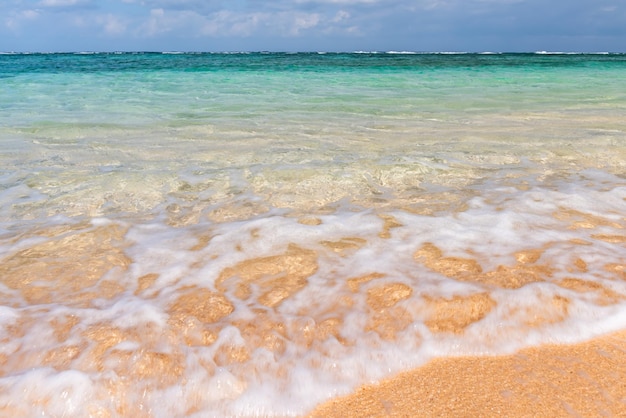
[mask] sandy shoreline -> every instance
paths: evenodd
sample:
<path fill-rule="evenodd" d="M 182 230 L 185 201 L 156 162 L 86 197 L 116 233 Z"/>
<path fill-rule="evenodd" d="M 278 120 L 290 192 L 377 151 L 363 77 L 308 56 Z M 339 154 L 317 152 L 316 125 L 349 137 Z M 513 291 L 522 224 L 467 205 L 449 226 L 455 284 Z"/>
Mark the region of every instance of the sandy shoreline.
<path fill-rule="evenodd" d="M 548 345 L 526 349 L 513 355 L 492 357 L 466 357 L 437 359 L 415 370 L 406 372 L 375 385 L 362 387 L 352 394 L 345 397 L 334 399 L 321 405 L 312 412 L 311 417 L 332 417 L 415 416 L 428 417 L 455 416 L 474 417 L 505 416 L 513 417 L 604 416 L 626 416 L 626 330 L 576 345 Z"/>

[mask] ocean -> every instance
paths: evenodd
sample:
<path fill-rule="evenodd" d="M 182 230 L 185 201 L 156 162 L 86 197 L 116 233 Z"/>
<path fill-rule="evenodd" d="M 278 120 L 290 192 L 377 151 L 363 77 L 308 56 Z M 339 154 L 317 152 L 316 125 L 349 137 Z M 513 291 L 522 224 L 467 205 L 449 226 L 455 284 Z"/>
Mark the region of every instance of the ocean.
<path fill-rule="evenodd" d="M 574 343 L 626 328 L 626 54 L 433 54 L 365 53 L 148 53 L 0 54 L 0 412 L 14 416 L 132 416 L 136 417 L 301 416 L 324 401 L 439 357 L 504 355 L 533 345 Z"/>

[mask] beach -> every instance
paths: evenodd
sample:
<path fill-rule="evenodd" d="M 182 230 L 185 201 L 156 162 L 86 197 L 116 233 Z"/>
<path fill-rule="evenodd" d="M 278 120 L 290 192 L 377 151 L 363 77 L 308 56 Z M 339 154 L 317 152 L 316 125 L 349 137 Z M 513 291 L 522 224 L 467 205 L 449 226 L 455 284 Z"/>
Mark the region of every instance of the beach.
<path fill-rule="evenodd" d="M 534 347 L 509 356 L 493 357 L 469 357 L 437 359 L 421 368 L 386 380 L 376 385 L 360 388 L 349 396 L 331 401 L 317 408 L 311 415 L 320 417 L 341 416 L 461 416 L 486 417 L 490 416 L 529 417 L 588 416 L 622 416 L 626 407 L 626 386 L 623 378 L 626 373 L 624 366 L 626 340 L 624 333 L 617 333 L 572 346 L 565 345 Z"/>
<path fill-rule="evenodd" d="M 183 417 L 226 416 L 568 416 L 619 416 L 625 414 L 626 242 L 626 54 L 217 53 L 0 54 L 0 410 L 4 415 Z"/>

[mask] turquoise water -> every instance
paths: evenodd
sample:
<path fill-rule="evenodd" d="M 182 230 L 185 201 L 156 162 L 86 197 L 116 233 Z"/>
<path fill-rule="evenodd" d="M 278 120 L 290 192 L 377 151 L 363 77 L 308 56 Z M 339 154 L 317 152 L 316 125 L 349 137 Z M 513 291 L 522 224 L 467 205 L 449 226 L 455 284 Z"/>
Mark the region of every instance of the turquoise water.
<path fill-rule="evenodd" d="M 324 400 L 439 356 L 507 353 L 532 344 L 574 342 L 626 327 L 626 118 L 626 54 L 194 54 L 126 53 L 122 54 L 0 54 L 0 339 L 0 408 L 19 415 L 40 413 L 81 415 L 110 412 L 155 416 L 219 414 L 252 415 L 300 415 Z"/>

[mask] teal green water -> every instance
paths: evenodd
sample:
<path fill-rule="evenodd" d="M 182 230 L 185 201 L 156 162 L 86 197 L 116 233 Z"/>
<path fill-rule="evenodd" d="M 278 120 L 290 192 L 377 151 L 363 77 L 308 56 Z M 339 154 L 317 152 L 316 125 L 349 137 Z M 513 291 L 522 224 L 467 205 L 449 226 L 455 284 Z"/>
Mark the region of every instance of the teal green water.
<path fill-rule="evenodd" d="M 34 186 L 52 176 L 65 176 L 100 187 L 103 166 L 121 174 L 143 164 L 160 178 L 153 184 L 136 186 L 160 189 L 136 202 L 145 210 L 167 199 L 161 183 L 181 182 L 174 172 L 196 164 L 198 169 L 226 169 L 253 165 L 297 176 L 288 164 L 321 172 L 347 167 L 356 170 L 393 169 L 393 159 L 405 158 L 407 163 L 445 160 L 452 155 L 467 170 L 453 169 L 459 178 L 480 176 L 484 168 L 474 163 L 476 158 L 517 160 L 521 157 L 548 158 L 555 164 L 570 164 L 570 157 L 621 169 L 622 118 L 626 105 L 626 55 L 457 54 L 143 54 L 53 54 L 1 55 L 0 141 L 6 151 L 0 156 L 5 175 L 21 169 Z M 84 202 L 81 196 L 67 196 L 80 211 L 102 212 L 102 203 Z M 49 167 L 47 175 L 36 166 Z M 606 147 L 618 146 L 617 154 Z"/>
<path fill-rule="evenodd" d="M 626 59 L 624 55 L 541 55 L 533 54 L 487 55 L 464 54 L 456 55 L 338 54 L 143 54 L 45 55 L 3 55 L 0 75 L 3 79 L 3 105 L 14 121 L 26 116 L 24 123 L 42 121 L 27 119 L 28 109 L 48 109 L 39 117 L 56 122 L 112 123 L 111 117 L 121 118 L 117 123 L 139 124 L 144 123 L 211 122 L 221 118 L 238 117 L 249 120 L 266 117 L 288 110 L 298 117 L 304 111 L 310 118 L 323 112 L 376 117 L 422 117 L 447 114 L 456 110 L 465 112 L 524 111 L 598 106 L 603 107 L 623 105 L 623 72 Z"/>
<path fill-rule="evenodd" d="M 626 54 L 215 54 L 0 54 L 0 412 L 11 416 L 113 414 L 148 416 L 300 415 L 329 398 L 441 356 L 509 353 L 536 343 L 576 343 L 626 326 Z"/>

